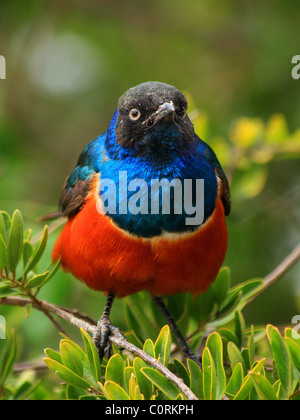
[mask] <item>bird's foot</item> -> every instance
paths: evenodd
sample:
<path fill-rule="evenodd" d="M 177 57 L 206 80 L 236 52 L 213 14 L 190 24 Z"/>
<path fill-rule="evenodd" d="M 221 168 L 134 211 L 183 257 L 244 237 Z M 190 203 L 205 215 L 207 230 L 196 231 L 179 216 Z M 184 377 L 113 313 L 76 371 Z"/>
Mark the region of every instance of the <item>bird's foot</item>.
<path fill-rule="evenodd" d="M 99 320 L 97 324 L 96 330 L 93 335 L 93 340 L 97 348 L 100 360 L 101 362 L 106 352 L 108 360 L 112 356 L 111 344 L 109 341 L 109 336 L 113 334 L 114 335 L 120 338 L 125 339 L 124 335 L 121 332 L 119 328 L 112 325 L 110 320 L 108 317 L 102 316 Z"/>

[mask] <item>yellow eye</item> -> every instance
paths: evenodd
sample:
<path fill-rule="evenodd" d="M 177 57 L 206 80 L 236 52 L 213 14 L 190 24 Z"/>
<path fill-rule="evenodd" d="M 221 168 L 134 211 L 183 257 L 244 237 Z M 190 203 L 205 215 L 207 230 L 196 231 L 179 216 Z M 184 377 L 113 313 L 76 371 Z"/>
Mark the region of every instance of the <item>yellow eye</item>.
<path fill-rule="evenodd" d="M 130 110 L 129 115 L 130 119 L 134 121 L 138 120 L 140 118 L 141 114 L 141 112 L 137 109 L 134 108 Z"/>

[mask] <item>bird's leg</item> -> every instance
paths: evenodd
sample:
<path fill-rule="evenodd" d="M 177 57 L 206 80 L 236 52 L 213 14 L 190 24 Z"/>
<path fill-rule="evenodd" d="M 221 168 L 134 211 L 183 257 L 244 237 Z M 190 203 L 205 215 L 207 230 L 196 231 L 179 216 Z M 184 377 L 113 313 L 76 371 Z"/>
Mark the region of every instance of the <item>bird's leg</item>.
<path fill-rule="evenodd" d="M 103 358 L 107 348 L 108 359 L 111 354 L 110 344 L 108 340 L 109 336 L 112 332 L 117 333 L 123 338 L 125 338 L 118 328 L 112 325 L 109 317 L 111 309 L 115 296 L 113 293 L 109 292 L 107 296 L 106 304 L 102 315 L 97 324 L 96 330 L 93 335 L 93 339 L 98 351 L 100 362 Z"/>
<path fill-rule="evenodd" d="M 192 360 L 197 363 L 200 367 L 202 367 L 201 363 L 195 355 L 191 349 L 182 335 L 178 327 L 172 317 L 163 301 L 163 299 L 159 296 L 152 296 L 152 298 L 154 302 L 160 310 L 167 322 L 175 336 L 179 346 L 183 353 L 185 359 L 187 358 Z"/>

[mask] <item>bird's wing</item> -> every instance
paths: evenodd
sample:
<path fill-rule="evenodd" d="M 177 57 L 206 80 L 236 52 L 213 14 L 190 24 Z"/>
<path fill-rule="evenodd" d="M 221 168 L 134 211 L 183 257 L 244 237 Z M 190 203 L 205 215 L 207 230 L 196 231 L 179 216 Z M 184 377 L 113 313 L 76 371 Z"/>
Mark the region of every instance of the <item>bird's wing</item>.
<path fill-rule="evenodd" d="M 199 140 L 201 144 L 201 147 L 208 161 L 211 163 L 215 170 L 216 175 L 220 179 L 222 186 L 221 197 L 226 217 L 230 214 L 231 208 L 231 202 L 230 189 L 228 180 L 218 159 L 215 153 L 211 147 L 206 143 L 200 139 Z"/>
<path fill-rule="evenodd" d="M 106 136 L 106 132 L 88 144 L 81 154 L 79 158 L 76 166 L 70 175 L 66 180 L 60 196 L 59 205 L 59 211 L 47 215 L 42 218 L 43 221 L 57 218 L 58 217 L 65 217 L 72 216 L 79 212 L 84 204 L 90 189 L 92 180 L 95 174 L 100 172 L 104 153 L 104 143 Z"/>

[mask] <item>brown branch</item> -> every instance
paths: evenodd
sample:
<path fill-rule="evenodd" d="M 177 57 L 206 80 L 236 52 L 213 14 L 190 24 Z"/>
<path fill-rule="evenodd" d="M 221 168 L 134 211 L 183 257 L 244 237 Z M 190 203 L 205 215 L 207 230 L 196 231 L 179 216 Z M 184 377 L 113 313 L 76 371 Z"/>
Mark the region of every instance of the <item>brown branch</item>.
<path fill-rule="evenodd" d="M 264 286 L 261 291 L 248 300 L 247 304 L 251 302 L 257 298 L 265 289 L 269 287 L 285 275 L 300 259 L 300 243 L 274 270 L 263 279 L 263 284 Z"/>
<path fill-rule="evenodd" d="M 198 399 L 188 386 L 179 378 L 157 360 L 138 348 L 117 333 L 113 331 L 109 338 L 110 341 L 120 347 L 138 356 L 148 364 L 154 367 L 179 389 L 189 400 L 196 400 Z M 76 317 L 72 314 L 46 301 L 41 300 L 37 303 L 33 303 L 28 299 L 16 296 L 12 296 L 10 297 L 0 298 L 0 304 L 19 306 L 25 306 L 30 303 L 32 303 L 33 307 L 44 312 L 45 310 L 56 315 L 60 318 L 77 327 L 83 329 L 92 334 L 94 333 L 96 327 L 83 320 Z"/>

